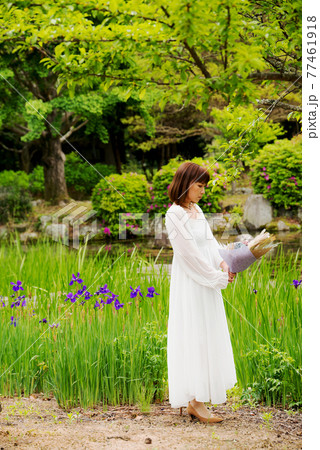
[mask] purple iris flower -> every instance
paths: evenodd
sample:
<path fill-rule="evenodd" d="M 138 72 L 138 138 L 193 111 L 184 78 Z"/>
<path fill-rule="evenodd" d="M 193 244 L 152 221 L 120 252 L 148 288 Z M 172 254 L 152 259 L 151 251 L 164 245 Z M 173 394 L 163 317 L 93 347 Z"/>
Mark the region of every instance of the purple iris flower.
<path fill-rule="evenodd" d="M 255 289 L 253 289 L 254 294 L 257 294 L 257 290 Z"/>
<path fill-rule="evenodd" d="M 294 279 L 293 281 L 294 282 L 290 284 L 292 285 L 296 288 L 298 288 L 298 286 L 300 286 L 302 282 L 302 278 L 300 281 Z"/>
<path fill-rule="evenodd" d="M 94 307 L 95 308 L 97 308 L 98 307 L 99 309 L 100 305 L 100 304 L 98 300 L 96 300 Z"/>
<path fill-rule="evenodd" d="M 106 284 L 102 287 L 100 287 L 98 291 L 94 293 L 97 295 L 104 294 L 108 294 L 106 293 L 112 292 L 107 288 L 107 284 Z"/>
<path fill-rule="evenodd" d="M 79 296 L 83 294 L 83 292 L 85 292 L 87 287 L 84 285 L 83 286 L 83 287 L 77 291 L 77 295 L 79 295 Z"/>
<path fill-rule="evenodd" d="M 74 282 L 83 283 L 83 281 L 84 280 L 80 279 L 80 274 L 78 271 L 77 275 L 72 274 L 72 279 L 69 284 L 69 285 L 73 285 Z"/>
<path fill-rule="evenodd" d="M 155 288 L 153 287 L 149 287 L 148 290 L 148 294 L 145 296 L 148 297 L 153 298 L 155 294 L 156 295 L 160 295 L 160 294 L 155 292 Z"/>
<path fill-rule="evenodd" d="M 25 306 L 26 304 L 26 300 L 22 300 L 25 299 L 25 295 L 22 296 L 20 296 L 15 299 L 17 301 L 15 301 L 11 304 L 11 308 L 13 308 L 15 305 L 16 307 L 20 306 L 21 300 L 22 302 L 21 306 Z"/>
<path fill-rule="evenodd" d="M 87 290 L 84 294 L 85 300 L 88 300 L 94 295 L 92 294 L 88 291 Z"/>
<path fill-rule="evenodd" d="M 5 304 L 2 300 L 1 303 L 1 307 L 5 307 Z"/>
<path fill-rule="evenodd" d="M 143 296 L 143 295 L 140 290 L 140 285 L 135 289 L 133 289 L 131 285 L 130 288 L 133 291 L 130 294 L 130 298 L 135 298 L 139 292 L 139 294 L 142 298 Z"/>
<path fill-rule="evenodd" d="M 44 318 L 38 322 L 41 323 L 42 322 L 43 323 L 47 323 L 47 319 L 45 318 Z"/>
<path fill-rule="evenodd" d="M 17 292 L 20 288 L 20 290 L 24 290 L 22 286 L 22 282 L 18 280 L 17 283 L 11 282 L 9 283 L 13 285 L 13 289 L 12 287 L 13 291 Z"/>
<path fill-rule="evenodd" d="M 60 324 L 60 323 L 55 324 L 54 322 L 53 324 L 49 324 L 50 329 L 51 328 L 54 328 L 55 326 L 57 329 Z"/>
<path fill-rule="evenodd" d="M 106 305 L 107 304 L 111 304 L 112 302 L 117 300 L 116 297 L 118 297 L 118 294 L 111 293 L 111 297 L 108 297 Z"/>
<path fill-rule="evenodd" d="M 69 300 L 73 303 L 77 300 L 78 296 L 77 294 L 69 293 L 68 295 L 67 293 L 67 298 L 64 300 L 67 301 Z"/>
<path fill-rule="evenodd" d="M 123 304 L 125 303 L 119 303 L 121 302 L 117 299 L 115 299 L 114 306 L 116 310 L 118 310 L 125 305 Z"/>
<path fill-rule="evenodd" d="M 16 319 L 13 317 L 15 316 L 11 316 L 11 321 L 10 325 L 14 325 L 15 328 L 16 326 Z"/>

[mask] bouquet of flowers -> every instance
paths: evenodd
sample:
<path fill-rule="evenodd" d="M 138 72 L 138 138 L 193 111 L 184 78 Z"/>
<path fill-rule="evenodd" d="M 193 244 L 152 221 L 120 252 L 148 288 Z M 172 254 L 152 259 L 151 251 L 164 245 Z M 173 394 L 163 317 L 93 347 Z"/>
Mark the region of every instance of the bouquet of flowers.
<path fill-rule="evenodd" d="M 246 244 L 238 242 L 230 244 L 225 247 L 218 250 L 221 256 L 228 265 L 229 267 L 229 271 L 235 273 L 243 271 L 269 251 L 278 245 L 278 243 L 271 243 L 275 240 L 275 236 L 271 235 L 263 229 L 260 234 Z"/>

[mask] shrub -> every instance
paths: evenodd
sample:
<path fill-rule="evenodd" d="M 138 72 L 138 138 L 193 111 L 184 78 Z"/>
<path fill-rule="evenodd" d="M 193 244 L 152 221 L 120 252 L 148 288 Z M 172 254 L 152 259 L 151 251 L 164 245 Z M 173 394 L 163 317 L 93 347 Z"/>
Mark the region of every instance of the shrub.
<path fill-rule="evenodd" d="M 25 172 L 19 171 L 15 172 L 10 170 L 11 171 L 4 171 L 0 173 L 0 223 L 5 223 L 11 218 L 17 220 L 22 219 L 31 209 L 31 199 L 28 190 L 29 183 L 28 176 Z"/>
<path fill-rule="evenodd" d="M 91 195 L 94 186 L 102 179 L 101 175 L 104 177 L 108 176 L 116 171 L 115 166 L 99 163 L 90 165 L 74 152 L 66 155 L 65 171 L 65 175 L 68 191 L 76 197 L 82 196 Z"/>
<path fill-rule="evenodd" d="M 108 176 L 116 170 L 114 166 L 100 163 L 90 165 L 74 152 L 67 155 L 66 154 L 65 171 L 66 184 L 70 194 L 76 198 L 87 196 L 91 194 L 94 187 L 102 177 Z M 42 166 L 36 166 L 30 174 L 29 177 L 29 190 L 34 195 L 43 195 L 44 191 L 44 172 Z"/>
<path fill-rule="evenodd" d="M 112 236 L 116 237 L 121 230 L 119 230 L 119 213 L 127 213 L 129 219 L 130 213 L 145 213 L 150 199 L 146 177 L 144 175 L 131 172 L 120 175 L 118 174 L 113 174 L 100 181 L 93 190 L 91 199 L 93 208 L 97 212 L 97 216 L 103 219 L 105 224 L 110 230 Z M 127 227 L 133 229 L 137 232 L 138 228 L 138 224 L 136 220 L 131 220 Z"/>
<path fill-rule="evenodd" d="M 26 190 L 28 189 L 29 185 L 29 180 L 28 176 L 25 172 L 21 171 L 3 170 L 5 171 L 0 172 L 0 186 L 3 187 L 15 187 L 21 190 L 25 189 Z"/>
<path fill-rule="evenodd" d="M 301 189 L 302 183 L 302 141 L 301 134 L 290 140 L 287 139 L 279 140 L 272 144 L 265 145 L 260 151 L 258 156 L 252 163 L 252 180 L 255 193 L 263 194 L 276 208 L 295 209 L 301 206 L 302 198 L 302 193 Z"/>
<path fill-rule="evenodd" d="M 151 192 L 151 203 L 148 207 L 147 211 L 151 214 L 158 213 L 162 214 L 166 212 L 167 208 L 171 206 L 170 200 L 168 194 L 168 188 L 178 167 L 185 161 L 180 155 L 175 158 L 171 159 L 168 164 L 163 166 L 153 177 L 153 186 L 149 188 Z M 207 187 L 206 191 L 199 204 L 204 213 L 220 211 L 219 202 L 223 194 L 223 187 L 216 185 L 213 190 Z M 217 163 L 214 158 L 209 158 L 205 160 L 195 156 L 191 161 L 208 169 L 212 180 L 223 179 L 223 169 L 221 163 Z"/>
<path fill-rule="evenodd" d="M 284 406 L 288 403 L 291 407 L 293 403 L 293 399 L 301 398 L 301 392 L 297 392 L 295 378 L 301 376 L 295 369 L 295 360 L 285 352 L 280 351 L 276 346 L 279 347 L 279 339 L 273 338 L 271 345 L 258 344 L 256 349 L 251 351 L 246 354 L 248 360 L 248 364 L 253 364 L 255 369 L 255 382 L 244 391 L 243 396 L 244 400 L 250 395 L 254 400 L 264 402 L 268 405 L 280 403 Z M 297 406 L 299 402 L 294 403 Z"/>
<path fill-rule="evenodd" d="M 152 380 L 151 390 L 153 391 L 153 401 L 164 398 L 166 387 L 167 373 L 166 354 L 167 336 L 165 332 L 160 331 L 158 322 L 154 321 L 146 323 L 142 329 L 141 350 L 142 351 L 143 371 L 146 380 Z"/>
<path fill-rule="evenodd" d="M 43 195 L 44 193 L 44 174 L 43 167 L 41 166 L 36 166 L 33 170 L 29 175 L 29 188 L 30 192 L 34 195 Z"/>

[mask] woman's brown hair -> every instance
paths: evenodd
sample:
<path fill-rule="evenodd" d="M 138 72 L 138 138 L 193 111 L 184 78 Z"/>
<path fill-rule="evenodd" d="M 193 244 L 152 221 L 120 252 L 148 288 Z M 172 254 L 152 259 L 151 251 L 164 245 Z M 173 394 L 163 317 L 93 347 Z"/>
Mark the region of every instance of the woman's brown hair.
<path fill-rule="evenodd" d="M 203 167 L 191 162 L 183 162 L 177 170 L 169 187 L 168 192 L 171 202 L 174 202 L 179 205 L 184 203 L 186 197 L 188 193 L 188 189 L 193 182 L 207 184 L 210 179 L 209 172 Z"/>

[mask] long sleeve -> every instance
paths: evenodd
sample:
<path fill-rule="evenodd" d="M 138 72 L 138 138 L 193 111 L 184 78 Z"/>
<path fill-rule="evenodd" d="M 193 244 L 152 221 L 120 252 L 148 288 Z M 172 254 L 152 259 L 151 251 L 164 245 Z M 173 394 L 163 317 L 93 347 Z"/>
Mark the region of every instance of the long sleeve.
<path fill-rule="evenodd" d="M 216 267 L 219 268 L 220 264 L 223 260 L 218 250 L 219 248 L 223 248 L 218 242 L 214 236 L 210 228 L 208 221 L 207 221 L 203 212 L 201 208 L 197 203 L 196 207 L 205 221 L 206 222 L 208 241 L 208 245 L 210 249 L 211 253 L 212 256 L 215 262 Z"/>
<path fill-rule="evenodd" d="M 210 237 L 208 240 L 208 245 L 210 246 L 211 252 L 217 267 L 219 267 L 221 262 L 223 261 L 223 259 L 219 253 L 217 249 L 222 248 L 219 244 L 216 239 L 213 235 L 209 225 L 207 221 L 208 235 Z"/>
<path fill-rule="evenodd" d="M 181 265 L 184 271 L 196 282 L 201 285 L 215 289 L 223 289 L 227 287 L 228 283 L 228 273 L 216 269 L 208 263 L 208 262 L 202 255 L 188 228 L 187 224 L 188 218 L 183 209 L 178 207 L 168 211 L 165 217 L 165 224 L 170 242 L 174 251 L 175 256 Z"/>

